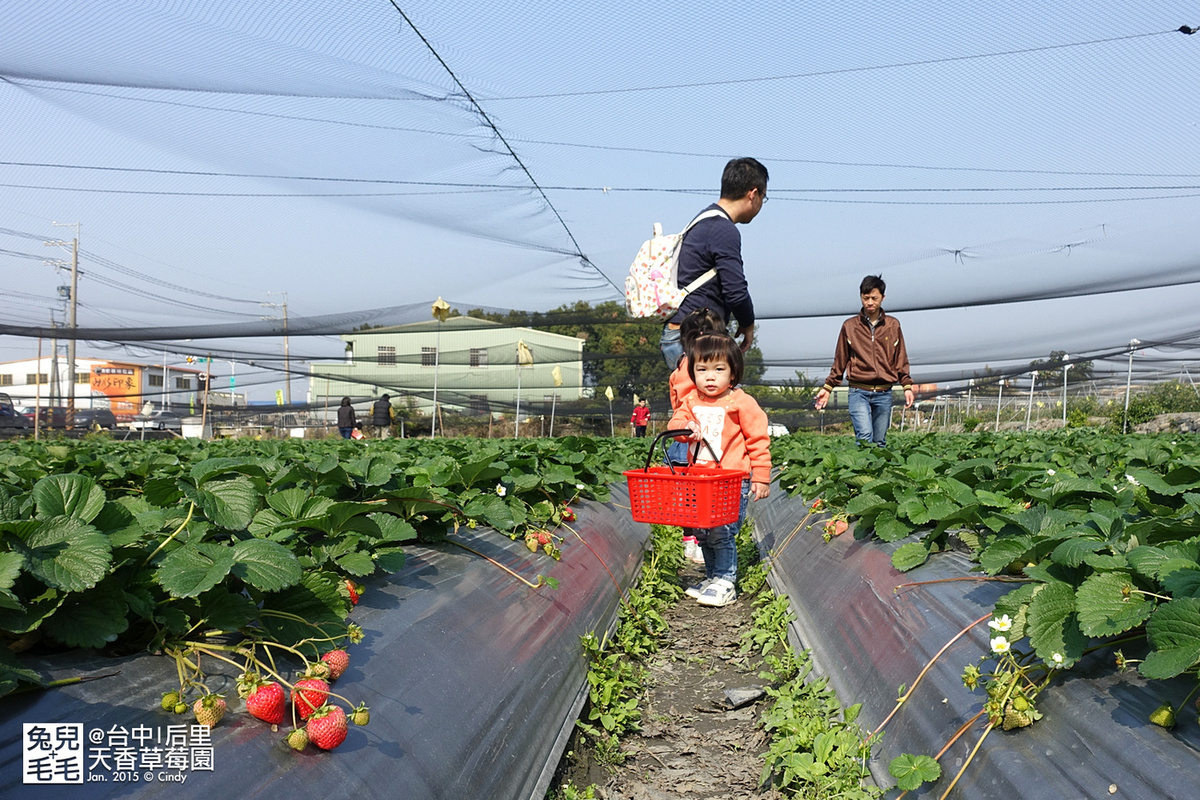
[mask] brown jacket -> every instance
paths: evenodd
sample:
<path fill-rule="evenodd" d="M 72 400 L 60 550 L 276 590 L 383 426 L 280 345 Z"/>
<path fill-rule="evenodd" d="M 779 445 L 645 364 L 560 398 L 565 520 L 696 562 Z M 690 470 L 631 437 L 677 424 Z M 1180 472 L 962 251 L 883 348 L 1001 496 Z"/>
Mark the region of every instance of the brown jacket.
<path fill-rule="evenodd" d="M 824 387 L 828 392 L 840 384 L 844 373 L 850 386 L 878 390 L 890 389 L 896 383 L 910 387 L 913 381 L 909 371 L 909 361 L 899 321 L 885 314 L 881 308 L 879 322 L 873 329 L 865 313 L 861 312 L 843 323 L 836 346 L 834 360 L 829 377 L 825 381 Z"/>

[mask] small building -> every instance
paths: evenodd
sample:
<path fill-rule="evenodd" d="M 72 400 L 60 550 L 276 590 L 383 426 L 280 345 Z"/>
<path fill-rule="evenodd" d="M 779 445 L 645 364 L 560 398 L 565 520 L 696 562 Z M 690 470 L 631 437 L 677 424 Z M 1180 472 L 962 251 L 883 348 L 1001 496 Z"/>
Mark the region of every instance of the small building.
<path fill-rule="evenodd" d="M 73 377 L 76 408 L 106 408 L 111 410 L 119 421 L 129 421 L 149 402 L 156 408 L 165 408 L 186 413 L 202 401 L 204 371 L 167 365 L 151 365 L 77 357 Z M 66 405 L 70 390 L 66 358 L 44 357 L 0 363 L 0 390 L 10 396 L 15 406 L 61 407 Z"/>
<path fill-rule="evenodd" d="M 436 384 L 437 405 L 446 410 L 479 414 L 503 412 L 515 407 L 519 391 L 523 414 L 534 407 L 577 400 L 584 396 L 582 351 L 584 343 L 580 338 L 460 316 L 442 322 L 430 321 L 342 334 L 346 355 L 344 362 L 313 362 L 310 367 L 309 403 L 315 406 L 328 405 L 332 411 L 346 395 L 358 403 L 389 393 L 394 403 L 405 404 L 424 414 L 432 412 Z"/>

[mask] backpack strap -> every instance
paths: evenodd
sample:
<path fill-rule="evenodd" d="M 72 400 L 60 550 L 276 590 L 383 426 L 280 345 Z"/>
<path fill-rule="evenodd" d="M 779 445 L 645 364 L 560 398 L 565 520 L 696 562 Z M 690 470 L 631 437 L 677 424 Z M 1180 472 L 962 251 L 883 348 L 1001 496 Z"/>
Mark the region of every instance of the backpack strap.
<path fill-rule="evenodd" d="M 715 268 L 711 268 L 703 273 L 683 288 L 684 294 L 690 294 L 715 277 L 717 275 Z M 702 220 L 719 216 L 729 218 L 722 209 L 709 209 L 699 215 L 690 222 L 680 234 L 681 240 L 690 230 L 695 225 Z"/>

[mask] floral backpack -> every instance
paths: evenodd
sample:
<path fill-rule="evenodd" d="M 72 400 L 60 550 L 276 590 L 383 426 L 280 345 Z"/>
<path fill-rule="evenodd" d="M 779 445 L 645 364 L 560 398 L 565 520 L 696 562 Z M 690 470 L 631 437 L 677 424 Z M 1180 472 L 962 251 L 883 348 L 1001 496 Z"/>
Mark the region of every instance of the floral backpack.
<path fill-rule="evenodd" d="M 678 287 L 678 260 L 680 248 L 685 235 L 696 224 L 702 220 L 716 216 L 724 216 L 724 211 L 713 209 L 699 215 L 679 234 L 663 235 L 660 222 L 654 224 L 652 237 L 643 244 L 631 266 L 625 281 L 626 308 L 629 315 L 636 318 L 657 318 L 665 320 L 675 315 L 687 294 L 694 291 L 716 275 L 715 269 L 709 269 L 685 287 Z"/>

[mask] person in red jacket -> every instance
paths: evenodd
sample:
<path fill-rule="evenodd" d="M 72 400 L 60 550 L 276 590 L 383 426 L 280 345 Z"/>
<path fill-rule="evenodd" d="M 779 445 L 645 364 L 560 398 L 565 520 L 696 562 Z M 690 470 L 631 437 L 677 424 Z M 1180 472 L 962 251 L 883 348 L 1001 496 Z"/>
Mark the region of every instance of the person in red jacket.
<path fill-rule="evenodd" d="M 638 438 L 645 437 L 650 413 L 647 401 L 643 398 L 638 400 L 634 407 L 631 417 L 631 424 L 635 431 L 634 435 Z"/>
<path fill-rule="evenodd" d="M 685 535 L 694 535 L 704 557 L 706 579 L 685 591 L 702 605 L 720 607 L 736 601 L 735 585 L 737 573 L 736 536 L 745 517 L 748 495 L 760 500 L 769 496 L 771 463 L 767 416 L 752 397 L 736 387 L 742 377 L 744 362 L 740 345 L 725 334 L 704 334 L 696 338 L 689 352 L 688 369 L 696 390 L 684 398 L 669 423 L 671 429 L 689 429 L 691 434 L 679 440 L 707 442 L 695 459 L 698 465 L 715 461 L 724 469 L 737 470 L 744 474 L 739 515 L 736 522 L 710 529 L 684 529 Z"/>
<path fill-rule="evenodd" d="M 908 356 L 899 321 L 885 314 L 882 308 L 886 286 L 881 276 L 867 275 L 860 284 L 861 312 L 843 323 L 835 349 L 834 361 L 828 378 L 816 396 L 814 404 L 818 410 L 824 408 L 830 395 L 845 373 L 849 387 L 847 404 L 856 439 L 861 443 L 884 446 L 891 419 L 893 386 L 898 383 L 904 387 L 905 408 L 911 407 L 914 399 Z"/>

